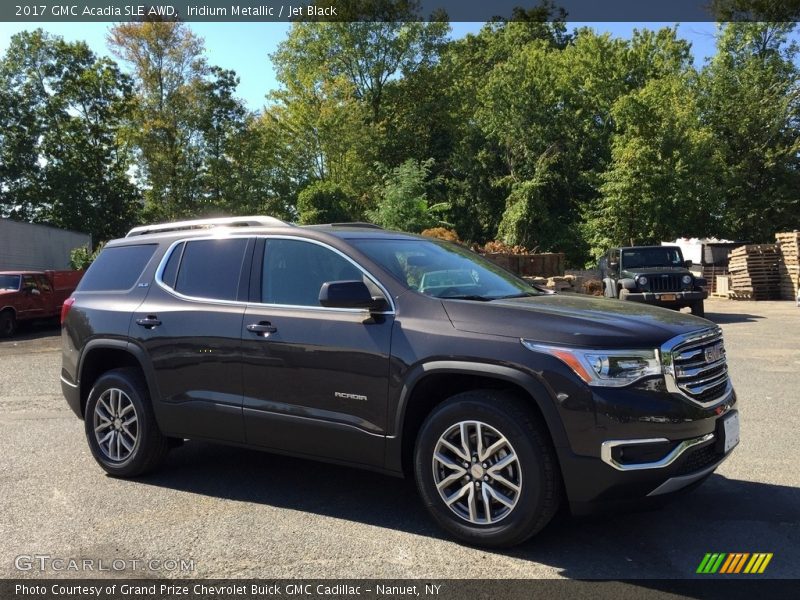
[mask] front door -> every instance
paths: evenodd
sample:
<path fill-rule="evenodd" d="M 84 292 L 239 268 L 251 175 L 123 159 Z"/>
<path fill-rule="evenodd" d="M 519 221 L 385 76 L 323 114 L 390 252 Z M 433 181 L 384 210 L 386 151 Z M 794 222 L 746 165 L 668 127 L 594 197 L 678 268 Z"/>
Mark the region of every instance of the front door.
<path fill-rule="evenodd" d="M 377 294 L 385 295 L 367 273 L 339 252 L 325 245 L 307 240 L 275 237 L 262 240 L 255 250 L 254 264 L 260 287 L 256 292 L 256 301 L 247 306 L 242 330 L 245 428 L 248 443 L 298 453 L 382 467 L 385 439 L 390 343 L 394 316 L 391 310 L 379 315 L 356 309 L 333 309 L 320 306 L 318 299 L 320 288 L 327 281 L 362 280 Z"/>

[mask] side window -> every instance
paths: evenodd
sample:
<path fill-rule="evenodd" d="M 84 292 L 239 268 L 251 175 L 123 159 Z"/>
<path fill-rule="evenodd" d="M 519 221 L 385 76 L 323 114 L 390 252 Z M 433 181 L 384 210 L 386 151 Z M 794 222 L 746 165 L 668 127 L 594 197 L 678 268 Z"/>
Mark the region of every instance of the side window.
<path fill-rule="evenodd" d="M 316 244 L 299 240 L 277 239 L 268 239 L 265 244 L 264 269 L 262 280 L 262 303 L 302 306 L 319 306 L 319 292 L 322 284 L 329 281 L 362 280 L 363 276 L 362 272 L 345 258 L 329 249 Z"/>
<path fill-rule="evenodd" d="M 179 243 L 172 251 L 166 265 L 165 266 L 161 278 L 164 284 L 174 289 L 176 284 L 178 268 L 183 254 L 185 243 Z"/>
<path fill-rule="evenodd" d="M 612 263 L 616 263 L 618 264 L 620 259 L 620 255 L 619 250 L 615 248 L 610 251 L 610 257 L 609 262 Z"/>
<path fill-rule="evenodd" d="M 236 300 L 241 270 L 247 244 L 247 238 L 230 239 L 199 240 L 186 242 L 178 270 L 174 289 L 182 294 L 193 297 L 217 300 Z"/>
<path fill-rule="evenodd" d="M 142 273 L 145 267 L 157 248 L 156 244 L 144 244 L 142 245 L 130 245 L 105 248 L 89 268 L 81 280 L 77 291 L 123 291 L 132 288 Z"/>
<path fill-rule="evenodd" d="M 52 287 L 49 280 L 47 276 L 37 276 L 37 281 L 39 289 L 43 292 L 48 293 L 52 292 Z"/>
<path fill-rule="evenodd" d="M 29 275 L 24 275 L 22 281 L 22 290 L 29 289 L 39 289 L 33 276 Z"/>

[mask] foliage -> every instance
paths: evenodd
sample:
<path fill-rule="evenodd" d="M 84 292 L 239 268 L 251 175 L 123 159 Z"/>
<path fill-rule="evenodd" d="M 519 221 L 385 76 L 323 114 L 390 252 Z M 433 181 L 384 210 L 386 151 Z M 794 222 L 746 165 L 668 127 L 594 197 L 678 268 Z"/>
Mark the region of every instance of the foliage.
<path fill-rule="evenodd" d="M 421 232 L 421 235 L 424 236 L 456 243 L 463 243 L 456 232 L 454 230 L 443 227 L 433 227 L 435 228 L 426 229 Z"/>
<path fill-rule="evenodd" d="M 382 184 L 378 192 L 378 201 L 376 209 L 368 212 L 368 216 L 377 224 L 385 228 L 413 232 L 417 233 L 437 225 L 445 224 L 437 216 L 449 207 L 444 204 L 429 205 L 428 196 L 429 177 L 432 160 L 421 162 L 410 159 L 399 166 L 391 170 L 384 175 Z"/>
<path fill-rule="evenodd" d="M 515 245 L 510 245 L 498 240 L 493 240 L 486 243 L 481 246 L 479 245 L 474 248 L 477 252 L 488 254 L 494 253 L 518 255 L 531 254 L 535 252 L 523 246 Z"/>
<path fill-rule="evenodd" d="M 446 20 L 421 21 L 419 0 L 359 0 L 348 5 L 352 17 L 341 22 L 295 23 L 272 57 L 279 85 L 260 112 L 248 111 L 237 96 L 238 74 L 208 63 L 202 42 L 185 23 L 153 21 L 116 24 L 108 34 L 112 52 L 130 69 L 130 77 L 111 59 L 94 56 L 83 43 L 69 43 L 38 31 L 17 34 L 0 60 L 0 214 L 88 231 L 98 240 L 120 235 L 137 220 L 153 221 L 205 215 L 263 213 L 307 223 L 369 218 L 387 227 L 417 232 L 440 226 L 445 219 L 459 238 L 478 245 L 492 239 L 511 247 L 564 252 L 571 266 L 589 264 L 611 244 L 656 242 L 681 235 L 720 236 L 757 242 L 770 241 L 774 231 L 800 228 L 800 81 L 794 21 L 778 18 L 785 8 L 769 0 L 715 0 L 714 7 L 722 15 L 756 14 L 776 22 L 727 22 L 719 26 L 716 55 L 701 68 L 695 68 L 690 45 L 672 28 L 635 31 L 630 39 L 619 39 L 584 28 L 568 32 L 564 14 L 549 0 L 527 10 L 517 9 L 513 20 L 489 22 L 476 34 L 450 41 Z"/>
<path fill-rule="evenodd" d="M 89 232 L 96 240 L 120 235 L 135 221 L 139 193 L 126 174 L 132 162 L 129 149 L 120 137 L 131 102 L 131 83 L 111 60 L 95 56 L 84 42 L 69 43 L 38 30 L 14 35 L 5 56 L 0 59 L 0 215 Z"/>
<path fill-rule="evenodd" d="M 87 246 L 80 246 L 71 250 L 69 262 L 70 268 L 74 270 L 86 270 L 94 261 L 98 257 L 106 242 L 101 242 L 93 252 Z"/>
<path fill-rule="evenodd" d="M 323 181 L 317 181 L 307 187 L 298 195 L 297 210 L 300 224 L 311 224 L 345 222 L 354 220 L 358 217 L 352 213 L 353 204 L 343 189 L 335 183 Z"/>

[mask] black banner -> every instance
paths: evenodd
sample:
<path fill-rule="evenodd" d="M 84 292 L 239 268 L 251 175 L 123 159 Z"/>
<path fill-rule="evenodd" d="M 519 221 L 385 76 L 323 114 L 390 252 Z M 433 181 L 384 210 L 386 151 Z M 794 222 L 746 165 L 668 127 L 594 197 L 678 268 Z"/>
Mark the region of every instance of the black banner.
<path fill-rule="evenodd" d="M 415 598 L 423 600 L 526 600 L 533 598 L 585 600 L 613 599 L 618 600 L 693 598 L 700 599 L 751 600 L 756 597 L 778 600 L 797 597 L 797 580 L 772 580 L 747 576 L 737 577 L 713 577 L 694 580 L 638 580 L 616 581 L 554 580 L 370 580 L 252 580 L 126 580 L 122 579 L 0 580 L 0 599 L 5 600 L 271 600 L 282 598 L 305 600 L 347 599 L 377 600 Z"/>
<path fill-rule="evenodd" d="M 213 0 L 186 0 L 161 2 L 157 0 L 29 0 L 4 0 L 0 5 L 0 21 L 67 22 L 85 22 L 123 21 L 147 19 L 179 19 L 185 21 L 273 22 L 284 21 L 398 21 L 447 19 L 453 22 L 483 22 L 500 18 L 511 20 L 559 20 L 601 22 L 695 22 L 729 20 L 796 21 L 800 15 L 800 0 L 672 0 L 666 1 L 632 0 L 554 0 L 547 8 L 538 0 Z"/>

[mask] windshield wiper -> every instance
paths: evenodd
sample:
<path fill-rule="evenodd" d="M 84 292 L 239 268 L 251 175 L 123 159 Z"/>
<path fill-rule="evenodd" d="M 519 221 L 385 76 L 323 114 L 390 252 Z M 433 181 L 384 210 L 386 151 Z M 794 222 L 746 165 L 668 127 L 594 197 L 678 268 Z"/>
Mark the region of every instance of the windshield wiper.
<path fill-rule="evenodd" d="M 520 293 L 503 296 L 498 297 L 493 299 L 509 299 L 529 297 L 535 297 L 543 294 L 538 294 L 527 292 L 522 292 Z"/>
<path fill-rule="evenodd" d="M 457 299 L 462 300 L 483 301 L 485 302 L 494 300 L 497 298 L 478 295 L 455 295 L 453 296 L 441 296 L 437 298 L 442 299 Z"/>

